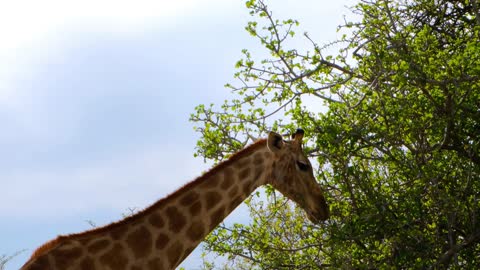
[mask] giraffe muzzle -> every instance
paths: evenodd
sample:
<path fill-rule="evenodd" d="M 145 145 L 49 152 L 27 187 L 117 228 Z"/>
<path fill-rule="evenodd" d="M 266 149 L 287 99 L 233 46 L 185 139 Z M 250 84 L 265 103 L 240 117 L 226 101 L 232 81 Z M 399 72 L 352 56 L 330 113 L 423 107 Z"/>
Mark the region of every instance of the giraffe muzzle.
<path fill-rule="evenodd" d="M 324 198 L 323 198 L 318 201 L 321 201 L 314 206 L 316 207 L 312 207 L 312 210 L 307 212 L 307 216 L 312 223 L 319 223 L 319 222 L 327 220 L 330 216 L 330 211 L 328 206 Z"/>

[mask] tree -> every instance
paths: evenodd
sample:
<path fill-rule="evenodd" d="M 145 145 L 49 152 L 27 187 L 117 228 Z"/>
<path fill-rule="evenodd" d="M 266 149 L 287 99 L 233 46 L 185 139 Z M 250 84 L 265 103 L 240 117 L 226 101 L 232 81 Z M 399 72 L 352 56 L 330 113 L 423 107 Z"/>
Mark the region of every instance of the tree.
<path fill-rule="evenodd" d="M 326 190 L 327 199 L 331 206 L 332 218 L 323 225 L 311 225 L 304 215 L 267 188 L 268 204 L 261 204 L 253 197 L 249 203 L 253 221 L 247 225 L 220 226 L 205 241 L 207 251 L 229 256 L 236 263 L 258 269 L 373 268 L 480 269 L 480 13 L 478 0 L 423 0 L 412 1 L 364 0 L 351 9 L 362 18 L 357 22 L 348 22 L 339 28 L 349 31 L 337 43 L 342 46 L 335 55 L 326 55 L 325 47 L 318 46 L 305 32 L 304 37 L 312 49 L 304 52 L 288 47 L 288 39 L 295 37 L 296 20 L 276 20 L 263 0 L 248 0 L 246 5 L 254 19 L 245 28 L 270 52 L 271 58 L 258 61 L 245 49 L 243 58 L 236 63 L 239 86 L 227 85 L 236 96 L 219 107 L 199 105 L 191 118 L 201 136 L 197 144 L 197 155 L 218 161 L 242 147 L 252 138 L 271 130 L 287 133 L 301 126 L 309 137 L 305 150 L 318 164 L 316 175 Z M 305 99 L 317 100 L 329 109 L 319 114 L 317 108 L 303 106 Z"/>
<path fill-rule="evenodd" d="M 6 269 L 6 266 L 8 262 L 12 260 L 12 259 L 20 254 L 26 250 L 20 250 L 22 251 L 18 251 L 12 255 L 8 255 L 4 254 L 0 255 L 0 270 L 2 270 Z"/>

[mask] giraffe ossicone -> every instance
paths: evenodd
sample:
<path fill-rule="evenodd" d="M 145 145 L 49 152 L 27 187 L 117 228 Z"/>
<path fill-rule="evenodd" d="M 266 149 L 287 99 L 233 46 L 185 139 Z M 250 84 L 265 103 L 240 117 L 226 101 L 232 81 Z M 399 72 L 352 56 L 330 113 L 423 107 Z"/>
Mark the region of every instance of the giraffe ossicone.
<path fill-rule="evenodd" d="M 231 212 L 259 186 L 269 184 L 304 209 L 309 219 L 316 223 L 329 218 L 329 209 L 319 185 L 314 177 L 311 164 L 302 149 L 303 130 L 298 129 L 293 135 L 293 140 L 284 140 L 281 135 L 270 131 L 267 139 L 260 140 L 238 152 L 212 169 L 168 196 L 158 201 L 139 213 L 103 227 L 76 234 L 60 236 L 37 249 L 21 270 L 156 270 L 173 269 L 179 265 L 202 240 L 210 232 Z"/>

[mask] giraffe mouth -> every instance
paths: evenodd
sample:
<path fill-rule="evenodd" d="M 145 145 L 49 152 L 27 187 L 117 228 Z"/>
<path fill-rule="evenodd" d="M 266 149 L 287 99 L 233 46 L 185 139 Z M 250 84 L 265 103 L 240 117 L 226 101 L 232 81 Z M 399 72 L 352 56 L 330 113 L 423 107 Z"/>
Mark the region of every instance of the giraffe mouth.
<path fill-rule="evenodd" d="M 314 209 L 307 211 L 307 216 L 309 220 L 313 223 L 319 223 L 326 220 L 330 217 L 330 213 L 329 208 L 325 201 L 326 200 L 320 200 L 320 204 L 316 205 L 317 206 L 312 208 Z"/>
<path fill-rule="evenodd" d="M 327 211 L 320 211 L 316 212 L 310 211 L 306 213 L 308 218 L 311 222 L 316 224 L 326 220 L 329 218 L 329 212 Z"/>
<path fill-rule="evenodd" d="M 296 202 L 301 206 L 307 215 L 307 217 L 311 222 L 316 224 L 326 220 L 330 217 L 330 211 L 328 205 L 323 197 L 323 196 L 316 198 L 315 202 L 314 204 L 312 199 L 312 201 L 308 201 L 303 197 L 299 195 L 298 195 L 294 197 Z"/>

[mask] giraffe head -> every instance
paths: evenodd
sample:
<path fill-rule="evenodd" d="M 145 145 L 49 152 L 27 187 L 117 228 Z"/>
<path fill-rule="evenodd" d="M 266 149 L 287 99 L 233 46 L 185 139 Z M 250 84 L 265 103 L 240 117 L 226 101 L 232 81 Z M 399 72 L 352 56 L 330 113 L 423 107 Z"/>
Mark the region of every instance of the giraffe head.
<path fill-rule="evenodd" d="M 284 195 L 295 202 L 306 211 L 308 217 L 312 222 L 317 223 L 321 220 L 326 220 L 329 216 L 329 209 L 322 191 L 313 174 L 312 166 L 310 162 L 303 152 L 302 145 L 302 139 L 304 134 L 304 130 L 298 129 L 293 136 L 293 140 L 289 141 L 284 141 L 281 135 L 274 132 L 270 132 L 267 141 L 268 148 L 273 154 L 273 163 L 269 181 L 270 184 Z"/>

